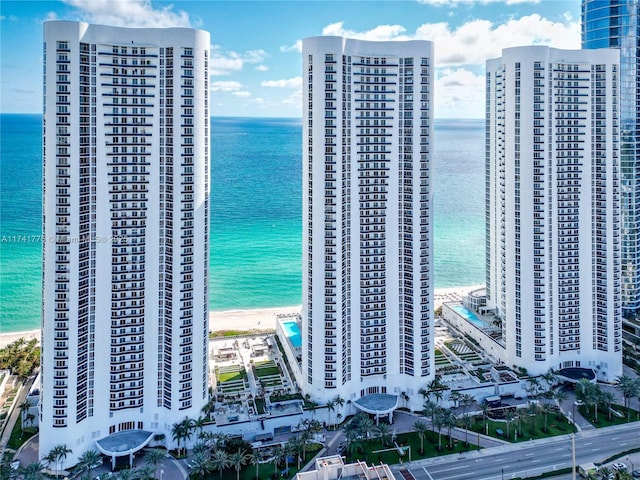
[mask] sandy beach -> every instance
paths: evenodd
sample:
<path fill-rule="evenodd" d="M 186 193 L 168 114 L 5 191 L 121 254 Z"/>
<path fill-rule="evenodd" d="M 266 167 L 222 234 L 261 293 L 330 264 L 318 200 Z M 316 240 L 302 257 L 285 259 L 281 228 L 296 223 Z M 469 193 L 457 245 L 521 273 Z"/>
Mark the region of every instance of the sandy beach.
<path fill-rule="evenodd" d="M 276 314 L 299 314 L 302 306 L 298 306 L 255 309 L 220 311 L 213 311 L 209 313 L 209 324 L 210 331 L 231 330 L 275 330 L 276 320 Z M 469 292 L 482 286 L 477 285 L 434 289 L 434 308 L 436 309 L 445 302 L 459 300 Z M 35 338 L 40 340 L 40 329 L 20 332 L 0 333 L 0 348 L 22 337 L 28 340 Z"/>

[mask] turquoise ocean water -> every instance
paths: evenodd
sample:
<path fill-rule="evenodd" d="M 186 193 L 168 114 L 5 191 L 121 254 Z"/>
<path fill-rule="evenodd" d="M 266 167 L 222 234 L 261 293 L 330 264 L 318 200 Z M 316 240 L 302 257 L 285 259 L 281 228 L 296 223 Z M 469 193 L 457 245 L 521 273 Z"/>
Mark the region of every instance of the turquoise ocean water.
<path fill-rule="evenodd" d="M 301 119 L 212 118 L 212 140 L 210 308 L 214 311 L 299 305 L 301 298 Z M 0 119 L 0 312 L 0 333 L 38 328 L 40 323 L 41 275 L 41 133 L 40 115 L 1 114 Z M 480 120 L 437 120 L 435 126 L 434 171 L 435 253 L 435 288 L 484 283 L 484 122 Z"/>

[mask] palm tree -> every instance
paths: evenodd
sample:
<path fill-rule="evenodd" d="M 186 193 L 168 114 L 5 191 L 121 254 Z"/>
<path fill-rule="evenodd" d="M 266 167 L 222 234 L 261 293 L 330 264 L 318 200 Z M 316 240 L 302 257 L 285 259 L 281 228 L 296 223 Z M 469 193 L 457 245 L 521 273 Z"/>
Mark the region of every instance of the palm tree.
<path fill-rule="evenodd" d="M 470 428 L 473 423 L 473 418 L 470 414 L 465 412 L 460 418 L 461 423 L 463 428 L 465 429 L 465 445 L 468 449 L 469 446 L 468 437 L 468 432 Z"/>
<path fill-rule="evenodd" d="M 553 396 L 554 399 L 557 403 L 558 407 L 557 420 L 560 420 L 562 402 L 566 400 L 568 398 L 568 394 L 562 388 L 558 388 L 558 389 L 554 391 Z"/>
<path fill-rule="evenodd" d="M 262 450 L 255 448 L 249 456 L 248 461 L 253 465 L 255 465 L 255 480 L 259 480 L 259 467 L 261 463 L 264 459 L 264 454 Z"/>
<path fill-rule="evenodd" d="M 354 429 L 346 429 L 344 433 L 345 437 L 346 451 L 350 456 L 354 456 L 357 451 L 360 447 L 360 440 L 358 432 Z"/>
<path fill-rule="evenodd" d="M 487 420 L 488 414 L 491 408 L 488 403 L 484 402 L 483 401 L 480 405 L 481 413 L 482 413 L 483 425 L 483 430 L 485 433 L 485 435 L 488 435 L 488 424 Z"/>
<path fill-rule="evenodd" d="M 328 410 L 328 424 L 331 425 L 331 412 L 335 411 L 335 405 L 334 400 L 331 400 L 326 403 L 326 406 Z"/>
<path fill-rule="evenodd" d="M 199 430 L 198 431 L 198 435 L 202 434 L 203 432 L 204 427 L 206 423 L 206 418 L 202 416 L 199 416 L 196 420 L 192 420 L 191 423 L 191 428 Z"/>
<path fill-rule="evenodd" d="M 336 425 L 334 429 L 337 429 L 340 424 L 343 417 L 341 413 L 339 411 L 336 415 L 336 419 L 337 421 Z"/>
<path fill-rule="evenodd" d="M 424 416 L 429 416 L 431 420 L 432 425 L 434 421 L 434 416 L 440 407 L 434 402 L 430 400 L 427 400 L 423 405 L 423 412 L 422 412 Z"/>
<path fill-rule="evenodd" d="M 148 451 L 145 455 L 145 460 L 147 464 L 152 466 L 154 470 L 154 478 L 157 473 L 157 469 L 161 461 L 165 458 L 166 454 L 164 450 L 153 448 Z"/>
<path fill-rule="evenodd" d="M 381 423 L 375 427 L 375 430 L 380 437 L 381 438 L 381 442 L 383 446 L 388 446 L 391 436 L 391 430 L 389 424 L 383 423 Z"/>
<path fill-rule="evenodd" d="M 274 463 L 274 476 L 277 476 L 277 471 L 278 465 L 283 458 L 285 457 L 285 452 L 281 445 L 277 445 L 273 448 L 272 452 L 273 456 L 272 459 Z"/>
<path fill-rule="evenodd" d="M 428 430 L 427 424 L 423 422 L 418 420 L 413 425 L 414 429 L 418 435 L 420 439 L 420 455 L 424 454 L 424 439 Z"/>
<path fill-rule="evenodd" d="M 149 464 L 145 464 L 145 465 L 134 470 L 135 474 L 136 480 L 154 480 L 155 476 L 155 471 L 153 467 Z M 195 454 L 194 457 L 195 459 Z"/>
<path fill-rule="evenodd" d="M 307 443 L 312 437 L 312 433 L 310 429 L 304 429 L 300 434 L 298 438 L 301 443 L 301 445 L 303 456 L 303 460 L 307 461 L 306 460 L 306 447 Z M 286 444 L 285 446 L 285 457 L 287 457 L 290 452 L 286 451 Z"/>
<path fill-rule="evenodd" d="M 191 457 L 190 478 L 205 479 L 210 470 L 211 466 L 208 456 L 205 452 L 197 452 Z"/>
<path fill-rule="evenodd" d="M 429 392 L 427 388 L 423 387 L 422 387 L 418 389 L 418 394 L 422 396 L 423 397 L 423 401 L 426 401 L 429 396 Z"/>
<path fill-rule="evenodd" d="M 137 475 L 137 470 L 129 468 L 122 470 L 118 473 L 117 479 L 118 477 L 118 480 L 133 480 Z"/>
<path fill-rule="evenodd" d="M 433 427 L 438 431 L 438 450 L 440 451 L 442 450 L 441 437 L 441 432 L 444 425 L 444 409 L 439 409 L 434 415 L 432 422 Z"/>
<path fill-rule="evenodd" d="M 557 381 L 557 377 L 556 373 L 551 367 L 547 372 L 541 376 L 546 385 L 546 390 L 544 393 L 547 398 L 549 398 L 553 388 Z"/>
<path fill-rule="evenodd" d="M 454 408 L 457 408 L 462 395 L 459 391 L 455 390 L 454 390 L 450 393 L 449 398 L 450 400 L 454 402 Z"/>
<path fill-rule="evenodd" d="M 19 406 L 19 409 L 21 413 L 22 423 L 24 426 L 26 415 L 27 414 L 28 414 L 30 409 L 33 405 L 32 399 L 27 397 Z"/>
<path fill-rule="evenodd" d="M 601 396 L 601 401 L 606 405 L 607 409 L 608 416 L 608 420 L 611 421 L 612 417 L 612 405 L 614 401 L 615 403 L 616 398 L 615 394 L 613 392 L 609 391 L 602 391 Z"/>
<path fill-rule="evenodd" d="M 551 411 L 551 407 L 552 406 L 547 403 L 543 403 L 541 407 L 541 410 L 544 416 L 544 423 L 543 432 L 548 432 L 548 415 Z"/>
<path fill-rule="evenodd" d="M 25 467 L 19 467 L 19 474 L 21 475 L 23 480 L 42 480 L 45 478 L 42 470 L 44 467 L 41 462 L 35 462 L 31 463 Z"/>
<path fill-rule="evenodd" d="M 441 389 L 436 389 L 438 390 L 433 390 L 431 393 L 433 394 L 437 404 L 439 404 L 443 397 L 443 390 Z"/>
<path fill-rule="evenodd" d="M 514 411 L 510 409 L 506 409 L 504 413 L 504 418 L 506 423 L 507 429 L 507 438 L 510 439 L 510 427 L 511 423 L 515 420 L 517 415 Z"/>
<path fill-rule="evenodd" d="M 73 451 L 64 444 L 60 444 L 55 446 L 49 453 L 47 459 L 53 458 L 56 465 L 56 478 L 58 478 L 62 462 L 67 459 L 67 455 Z"/>
<path fill-rule="evenodd" d="M 178 446 L 178 455 L 180 455 L 181 448 L 180 447 L 181 442 L 185 442 L 191 438 L 193 425 L 193 420 L 186 417 L 182 421 L 177 423 L 173 424 L 171 432 L 173 440 L 177 442 Z"/>
<path fill-rule="evenodd" d="M 449 410 L 445 410 L 444 417 L 444 425 L 448 431 L 448 448 L 450 449 L 453 447 L 452 442 L 453 438 L 452 437 L 452 429 L 457 426 L 457 419 L 453 411 Z"/>
<path fill-rule="evenodd" d="M 621 375 L 616 378 L 615 383 L 615 388 L 623 395 L 624 401 L 624 405 L 627 410 L 627 420 L 630 421 L 630 399 L 634 397 L 638 392 L 638 388 L 635 381 L 630 377 L 626 375 Z"/>
<path fill-rule="evenodd" d="M 476 403 L 475 397 L 473 395 L 467 394 L 462 394 L 460 398 L 460 404 L 465 410 L 469 407 L 470 407 Z"/>
<path fill-rule="evenodd" d="M 213 454 L 210 460 L 211 464 L 211 468 L 218 471 L 221 479 L 223 470 L 231 465 L 229 455 L 227 452 L 221 449 L 217 449 L 213 451 Z"/>
<path fill-rule="evenodd" d="M 236 480 L 240 480 L 240 471 L 242 468 L 242 466 L 246 464 L 248 459 L 249 459 L 249 455 L 243 450 L 237 450 L 229 456 L 229 460 L 231 460 L 231 464 L 236 467 Z"/>
<path fill-rule="evenodd" d="M 95 464 L 102 461 L 102 455 L 96 450 L 91 449 L 84 452 L 78 459 L 78 464 L 83 468 L 87 468 L 87 478 L 92 478 L 91 472 L 94 468 Z"/>
<path fill-rule="evenodd" d="M 540 383 L 538 379 L 539 378 L 532 377 L 527 380 L 527 384 L 525 388 L 530 397 L 536 397 L 540 392 Z"/>

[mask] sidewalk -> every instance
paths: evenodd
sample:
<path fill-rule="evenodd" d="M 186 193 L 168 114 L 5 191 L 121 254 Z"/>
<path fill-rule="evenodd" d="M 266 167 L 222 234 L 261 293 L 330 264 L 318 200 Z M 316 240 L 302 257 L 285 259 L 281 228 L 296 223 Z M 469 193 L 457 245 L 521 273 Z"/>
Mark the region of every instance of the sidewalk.
<path fill-rule="evenodd" d="M 24 402 L 35 380 L 35 376 L 33 376 L 28 378 L 26 382 L 24 382 L 15 398 L 11 413 L 6 423 L 0 439 L 0 454 L 4 451 L 10 438 L 13 429 L 15 424 L 19 420 L 21 413 L 19 406 Z"/>

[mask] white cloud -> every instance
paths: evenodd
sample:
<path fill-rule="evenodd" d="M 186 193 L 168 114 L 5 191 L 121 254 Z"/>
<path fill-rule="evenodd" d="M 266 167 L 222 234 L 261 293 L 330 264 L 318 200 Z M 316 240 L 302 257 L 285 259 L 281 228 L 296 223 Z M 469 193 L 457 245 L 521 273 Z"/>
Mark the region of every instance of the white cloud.
<path fill-rule="evenodd" d="M 259 65 L 255 67 L 255 70 L 264 72 L 269 70 L 269 67 L 265 65 Z"/>
<path fill-rule="evenodd" d="M 236 81 L 215 81 L 217 82 L 212 82 L 211 87 L 211 91 L 216 91 L 229 92 L 241 90 L 243 87 L 241 83 Z"/>
<path fill-rule="evenodd" d="M 67 4 L 80 10 L 84 19 L 92 23 L 131 27 L 190 27 L 191 23 L 188 12 L 182 11 L 173 11 L 173 4 L 160 8 L 154 8 L 149 0 L 62 0 Z"/>
<path fill-rule="evenodd" d="M 280 49 L 281 52 L 290 52 L 292 51 L 297 52 L 301 52 L 302 50 L 302 40 L 298 40 L 293 44 L 288 46 L 286 45 L 281 46 Z"/>
<path fill-rule="evenodd" d="M 211 45 L 211 60 L 210 71 L 211 75 L 227 75 L 242 70 L 245 64 L 261 64 L 269 55 L 263 50 L 250 50 L 243 53 L 239 53 L 234 51 L 223 51 L 221 47 L 217 45 Z"/>
<path fill-rule="evenodd" d="M 436 118 L 482 118 L 484 114 L 485 82 L 484 75 L 477 75 L 470 71 L 463 68 L 446 68 L 440 70 L 436 75 L 434 91 L 435 108 L 434 113 Z"/>
<path fill-rule="evenodd" d="M 251 93 L 247 91 L 235 91 L 231 94 L 237 97 L 246 98 L 251 96 Z"/>
<path fill-rule="evenodd" d="M 326 26 L 323 30 L 323 34 L 378 41 L 423 39 L 433 41 L 436 66 L 484 65 L 487 59 L 500 56 L 503 48 L 528 45 L 548 45 L 556 48 L 575 49 L 580 48 L 580 25 L 565 14 L 564 22 L 555 22 L 542 17 L 538 13 L 516 19 L 512 19 L 502 24 L 495 24 L 487 20 L 473 20 L 452 29 L 447 22 L 427 23 L 418 27 L 414 33 L 408 33 L 402 25 L 383 25 L 361 32 L 345 29 L 342 21 Z"/>
<path fill-rule="evenodd" d="M 323 27 L 322 35 L 333 36 L 341 36 L 366 40 L 384 41 L 397 39 L 401 39 L 401 34 L 406 31 L 405 27 L 398 25 L 379 25 L 370 30 L 362 32 L 356 32 L 352 30 L 345 30 L 343 26 L 345 22 L 337 22 Z"/>
<path fill-rule="evenodd" d="M 288 79 L 274 80 L 262 81 L 261 86 L 265 87 L 288 88 L 293 88 L 300 89 L 302 85 L 302 77 L 298 76 L 299 77 L 295 77 Z"/>
<path fill-rule="evenodd" d="M 421 3 L 433 6 L 441 6 L 454 7 L 458 5 L 465 4 L 471 4 L 478 3 L 482 4 L 497 3 L 505 3 L 506 5 L 510 5 L 526 3 L 533 3 L 535 4 L 540 3 L 540 0 L 418 0 L 419 3 Z"/>

